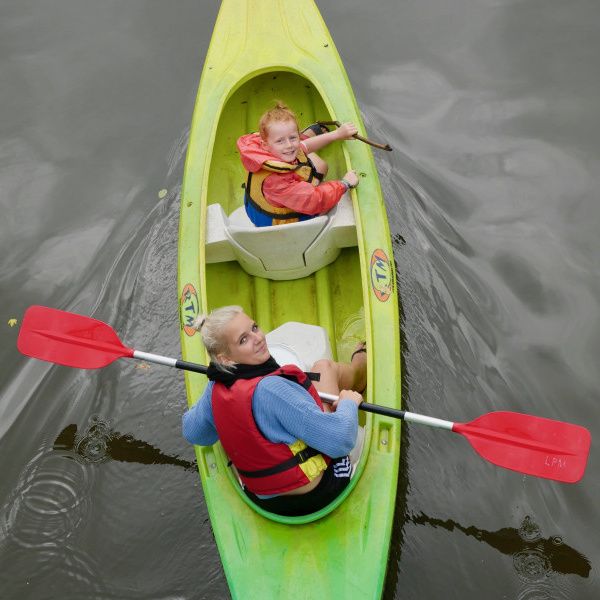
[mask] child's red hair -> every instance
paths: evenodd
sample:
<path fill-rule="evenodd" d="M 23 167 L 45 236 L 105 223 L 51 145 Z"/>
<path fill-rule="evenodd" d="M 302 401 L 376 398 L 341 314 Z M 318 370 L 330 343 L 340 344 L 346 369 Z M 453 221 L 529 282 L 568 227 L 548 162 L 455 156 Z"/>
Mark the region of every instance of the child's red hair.
<path fill-rule="evenodd" d="M 266 141 L 268 134 L 268 128 L 271 123 L 278 122 L 293 121 L 298 129 L 299 129 L 298 121 L 295 113 L 280 101 L 277 101 L 274 107 L 265 112 L 261 117 L 259 123 L 259 132 L 262 139 Z"/>

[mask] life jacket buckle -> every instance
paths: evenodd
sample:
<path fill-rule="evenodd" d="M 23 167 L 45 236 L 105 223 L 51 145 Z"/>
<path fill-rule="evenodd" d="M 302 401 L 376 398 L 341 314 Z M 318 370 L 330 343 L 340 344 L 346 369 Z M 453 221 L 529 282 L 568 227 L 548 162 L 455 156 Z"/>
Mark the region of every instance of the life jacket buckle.
<path fill-rule="evenodd" d="M 298 461 L 298 465 L 304 463 L 309 460 L 313 455 L 314 457 L 314 450 L 313 452 L 309 451 L 312 449 L 308 448 L 308 447 L 301 450 L 295 455 Z"/>

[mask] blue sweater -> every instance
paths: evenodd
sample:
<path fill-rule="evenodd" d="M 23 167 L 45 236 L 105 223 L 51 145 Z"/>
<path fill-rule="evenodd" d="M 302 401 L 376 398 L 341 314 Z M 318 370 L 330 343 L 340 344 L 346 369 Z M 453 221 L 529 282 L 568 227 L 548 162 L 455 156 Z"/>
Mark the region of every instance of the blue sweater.
<path fill-rule="evenodd" d="M 278 376 L 266 376 L 257 384 L 252 401 L 253 416 L 260 431 L 270 442 L 291 444 L 298 439 L 333 458 L 341 457 L 348 454 L 356 442 L 358 423 L 358 407 L 352 400 L 340 400 L 336 411 L 332 413 L 323 413 L 308 392 L 296 383 Z M 211 400 L 213 382 L 209 382 L 198 402 L 183 414 L 183 435 L 190 443 L 206 446 L 214 444 L 219 438 L 214 424 Z"/>

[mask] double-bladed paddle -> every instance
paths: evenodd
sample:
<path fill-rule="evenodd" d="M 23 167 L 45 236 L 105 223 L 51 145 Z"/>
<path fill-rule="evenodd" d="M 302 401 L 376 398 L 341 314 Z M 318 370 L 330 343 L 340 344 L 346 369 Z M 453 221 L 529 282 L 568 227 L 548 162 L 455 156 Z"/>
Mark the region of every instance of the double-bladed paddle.
<path fill-rule="evenodd" d="M 363 402 L 358 406 L 361 410 L 447 430 L 463 435 L 479 455 L 493 464 L 526 474 L 573 484 L 583 477 L 591 442 L 590 432 L 584 427 L 559 421 L 509 411 L 489 412 L 468 423 L 457 423 L 373 404 Z M 133 358 L 205 374 L 207 370 L 205 366 L 132 349 L 123 344 L 112 327 L 97 319 L 43 306 L 32 306 L 25 312 L 16 347 L 25 355 L 66 366 L 91 369 L 104 367 L 119 358 Z M 321 398 L 330 403 L 338 399 L 333 394 L 320 393 Z"/>

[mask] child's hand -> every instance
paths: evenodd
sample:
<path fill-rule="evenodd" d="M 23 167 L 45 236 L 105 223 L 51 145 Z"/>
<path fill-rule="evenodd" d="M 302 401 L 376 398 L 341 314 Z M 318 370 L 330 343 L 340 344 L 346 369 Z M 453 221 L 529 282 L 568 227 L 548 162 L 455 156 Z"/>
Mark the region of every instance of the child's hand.
<path fill-rule="evenodd" d="M 350 122 L 342 124 L 336 131 L 339 140 L 349 140 L 354 139 L 353 136 L 358 133 L 357 127 L 353 123 Z"/>
<path fill-rule="evenodd" d="M 350 186 L 350 187 L 354 188 L 358 185 L 359 181 L 359 179 L 355 171 L 351 170 L 344 175 L 343 180 L 347 182 Z"/>

